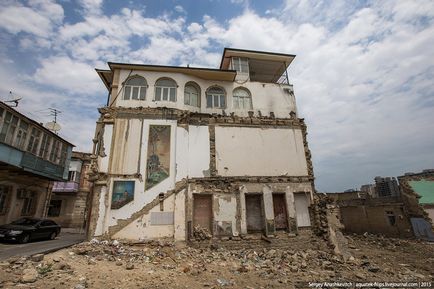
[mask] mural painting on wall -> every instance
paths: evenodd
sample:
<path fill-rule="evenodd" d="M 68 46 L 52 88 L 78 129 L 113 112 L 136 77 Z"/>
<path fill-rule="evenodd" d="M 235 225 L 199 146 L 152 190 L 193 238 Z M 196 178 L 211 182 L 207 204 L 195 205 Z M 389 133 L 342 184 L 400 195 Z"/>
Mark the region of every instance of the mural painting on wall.
<path fill-rule="evenodd" d="M 122 207 L 133 200 L 134 198 L 134 190 L 135 182 L 133 181 L 114 181 L 113 188 L 112 200 L 111 205 L 111 209 L 118 209 Z"/>
<path fill-rule="evenodd" d="M 148 189 L 154 186 L 162 181 L 168 177 L 170 173 L 170 126 L 158 125 L 150 125 L 149 134 L 147 156 L 147 167 L 146 184 L 145 188 Z"/>

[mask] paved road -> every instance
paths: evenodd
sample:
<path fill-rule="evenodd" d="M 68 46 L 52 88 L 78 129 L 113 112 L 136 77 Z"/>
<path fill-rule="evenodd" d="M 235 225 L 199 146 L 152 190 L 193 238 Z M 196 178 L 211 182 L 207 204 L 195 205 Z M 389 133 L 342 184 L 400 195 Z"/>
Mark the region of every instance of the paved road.
<path fill-rule="evenodd" d="M 41 241 L 34 241 L 26 244 L 4 243 L 0 243 L 0 261 L 8 258 L 14 256 L 28 256 L 40 253 L 55 251 L 82 241 L 86 238 L 83 234 L 67 233 L 61 233 L 55 240 Z"/>

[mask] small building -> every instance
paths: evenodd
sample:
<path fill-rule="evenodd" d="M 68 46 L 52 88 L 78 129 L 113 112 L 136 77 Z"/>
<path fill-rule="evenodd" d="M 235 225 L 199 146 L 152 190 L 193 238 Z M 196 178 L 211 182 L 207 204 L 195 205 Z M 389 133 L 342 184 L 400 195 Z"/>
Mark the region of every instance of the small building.
<path fill-rule="evenodd" d="M 62 181 L 68 179 L 68 169 L 73 145 L 38 123 L 0 101 L 0 224 L 8 223 L 24 216 L 45 217 L 47 212 L 53 181 Z"/>
<path fill-rule="evenodd" d="M 90 236 L 106 235 L 113 238 L 142 239 L 169 237 L 178 240 L 192 240 L 197 230 L 207 230 L 214 238 L 242 236 L 253 233 L 272 235 L 277 231 L 296 232 L 298 228 L 310 228 L 309 207 L 313 200 L 314 180 L 311 156 L 306 137 L 307 129 L 304 120 L 298 116 L 294 92 L 286 71 L 296 56 L 287 54 L 225 48 L 219 69 L 119 63 L 108 62 L 109 70 L 96 70 L 109 92 L 107 106 L 99 109 L 101 116 L 97 122 L 93 153 L 97 159 L 92 164 L 92 180 L 94 184 Z"/>
<path fill-rule="evenodd" d="M 73 151 L 69 167 L 68 180 L 63 182 L 54 182 L 50 203 L 47 216 L 58 223 L 63 228 L 75 231 L 83 231 L 85 230 L 87 218 L 89 213 L 88 211 L 91 188 L 91 184 L 88 180 L 88 175 L 90 168 L 91 157 L 90 153 L 77 152 Z"/>
<path fill-rule="evenodd" d="M 434 170 L 425 170 L 419 173 L 409 173 L 398 177 L 403 197 L 408 205 L 408 209 L 415 235 L 422 238 L 434 241 L 433 225 L 434 223 Z"/>
<path fill-rule="evenodd" d="M 391 237 L 397 237 L 410 238 L 414 236 L 409 216 L 404 202 L 399 196 L 377 197 L 372 197 L 365 192 L 360 192 L 342 193 L 332 193 L 327 195 L 333 198 L 339 208 L 341 222 L 344 226 L 344 231 L 348 233 L 355 233 L 362 234 L 366 232 L 376 234 L 380 234 Z"/>

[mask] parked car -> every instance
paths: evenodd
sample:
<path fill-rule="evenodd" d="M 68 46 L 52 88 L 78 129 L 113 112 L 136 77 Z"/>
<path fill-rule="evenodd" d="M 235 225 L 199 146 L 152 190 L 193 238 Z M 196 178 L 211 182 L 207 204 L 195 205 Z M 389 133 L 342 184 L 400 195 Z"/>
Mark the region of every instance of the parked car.
<path fill-rule="evenodd" d="M 42 239 L 49 239 L 54 240 L 61 230 L 61 227 L 52 220 L 35 218 L 21 218 L 9 224 L 3 225 L 0 226 L 0 240 L 9 240 L 16 241 L 20 243 L 26 243 L 31 240 Z"/>

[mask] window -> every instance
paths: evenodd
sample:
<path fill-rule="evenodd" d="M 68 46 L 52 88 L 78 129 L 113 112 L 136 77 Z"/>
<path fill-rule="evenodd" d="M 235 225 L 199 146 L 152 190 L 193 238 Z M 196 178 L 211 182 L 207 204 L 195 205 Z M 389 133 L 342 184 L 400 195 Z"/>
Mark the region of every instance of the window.
<path fill-rule="evenodd" d="M 51 162 L 56 163 L 59 161 L 59 155 L 60 145 L 61 145 L 60 141 L 56 140 L 54 140 L 50 155 L 49 159 Z"/>
<path fill-rule="evenodd" d="M 194 83 L 190 82 L 185 85 L 184 94 L 184 104 L 197 107 L 200 107 L 200 89 L 198 85 Z"/>
<path fill-rule="evenodd" d="M 226 107 L 225 98 L 225 93 L 223 89 L 218 87 L 212 87 L 207 90 L 206 95 L 207 104 L 207 108 L 224 108 Z"/>
<path fill-rule="evenodd" d="M 9 201 L 9 187 L 0 185 L 0 215 L 3 214 L 5 214 L 7 210 L 7 206 Z"/>
<path fill-rule="evenodd" d="M 14 146 L 21 150 L 24 150 L 25 148 L 25 143 L 27 136 L 29 126 L 28 123 L 25 122 L 21 120 L 19 126 L 18 130 L 17 135 L 14 142 Z"/>
<path fill-rule="evenodd" d="M 80 173 L 76 171 L 69 171 L 68 176 L 68 181 L 73 182 L 77 182 L 77 184 L 80 180 Z"/>
<path fill-rule="evenodd" d="M 62 201 L 63 200 L 51 200 L 50 203 L 48 211 L 48 216 L 51 217 L 56 217 L 60 216 Z"/>
<path fill-rule="evenodd" d="M 66 143 L 62 143 L 62 147 L 61 151 L 60 160 L 59 164 L 63 166 L 64 166 L 67 158 L 68 149 L 68 145 Z"/>
<path fill-rule="evenodd" d="M 37 204 L 36 198 L 36 194 L 33 192 L 25 191 L 27 192 L 21 192 L 21 194 L 25 194 L 25 195 L 23 199 L 23 204 L 21 212 L 21 215 L 24 216 L 31 215 L 35 213 L 36 209 L 36 202 Z"/>
<path fill-rule="evenodd" d="M 146 99 L 146 95 L 147 83 L 145 79 L 145 78 L 138 76 L 133 76 L 126 81 L 124 87 L 124 100 L 144 100 Z"/>
<path fill-rule="evenodd" d="M 51 141 L 52 138 L 47 134 L 43 134 L 41 146 L 40 147 L 38 156 L 39 156 L 44 159 L 46 159 L 48 158 L 48 154 Z"/>
<path fill-rule="evenodd" d="M 231 65 L 232 63 L 232 69 L 235 70 L 240 73 L 249 73 L 248 59 L 247 58 L 233 57 L 232 60 Z"/>
<path fill-rule="evenodd" d="M 386 211 L 386 216 L 388 220 L 389 224 L 389 225 L 394 226 L 395 226 L 396 222 L 396 217 L 393 211 Z"/>
<path fill-rule="evenodd" d="M 161 79 L 156 82 L 155 87 L 155 96 L 154 100 L 157 101 L 168 101 L 175 102 L 176 100 L 176 94 L 177 86 L 174 80 L 170 79 Z"/>
<path fill-rule="evenodd" d="M 41 134 L 42 134 L 41 131 L 35 128 L 32 128 L 31 134 L 29 140 L 27 148 L 27 151 L 32 153 L 35 154 L 37 153 L 38 147 L 40 142 Z"/>
<path fill-rule="evenodd" d="M 18 123 L 19 118 L 11 113 L 7 111 L 4 119 L 4 123 L 2 129 L 0 133 L 0 141 L 2 141 L 8 144 L 12 144 L 12 142 Z"/>
<path fill-rule="evenodd" d="M 252 109 L 252 101 L 250 93 L 248 90 L 242 88 L 238 88 L 233 91 L 233 105 L 235 109 Z"/>

